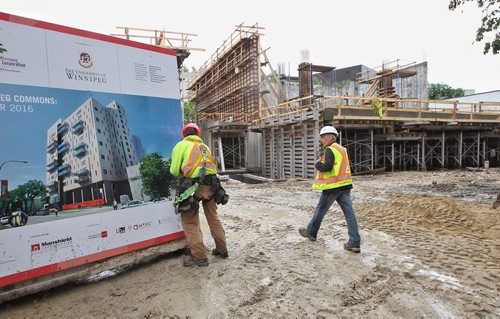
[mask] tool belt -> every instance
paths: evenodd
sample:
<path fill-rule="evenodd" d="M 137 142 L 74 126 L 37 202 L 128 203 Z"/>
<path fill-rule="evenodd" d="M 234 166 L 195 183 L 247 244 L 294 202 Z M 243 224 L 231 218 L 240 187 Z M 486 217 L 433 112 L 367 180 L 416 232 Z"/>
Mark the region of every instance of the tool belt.
<path fill-rule="evenodd" d="M 204 185 L 209 186 L 214 194 L 213 197 L 217 205 L 221 204 L 226 205 L 229 199 L 229 196 L 221 185 L 220 181 L 214 173 L 210 175 L 206 175 L 202 178 L 188 178 L 184 177 L 179 179 L 178 183 L 177 192 L 178 195 L 174 205 L 176 209 L 176 213 L 189 212 L 194 212 L 199 210 L 199 199 L 194 196 L 194 194 L 198 187 L 198 185 Z"/>

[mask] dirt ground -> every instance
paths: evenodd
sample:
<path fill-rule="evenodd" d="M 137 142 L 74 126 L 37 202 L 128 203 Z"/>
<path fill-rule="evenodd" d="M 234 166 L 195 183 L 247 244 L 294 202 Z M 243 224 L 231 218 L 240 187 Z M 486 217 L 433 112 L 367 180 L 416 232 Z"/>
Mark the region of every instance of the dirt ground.
<path fill-rule="evenodd" d="M 183 268 L 181 255 L 163 258 L 104 280 L 59 288 L 2 305 L 0 312 L 2 318 L 215 318 L 233 317 L 242 318 L 280 318 L 381 317 L 385 318 L 406 317 L 440 318 L 445 317 L 500 317 L 500 207 L 493 211 L 492 204 L 500 190 L 500 168 L 483 171 L 405 172 L 355 177 L 352 195 L 360 226 L 362 239 L 362 254 L 347 253 L 342 247 L 347 238 L 345 222 L 338 205 L 334 204 L 325 218 L 316 243 L 298 236 L 297 228 L 307 225 L 320 194 L 310 190 L 310 181 L 293 181 L 252 185 L 230 180 L 225 187 L 231 197 L 229 204 L 220 208 L 220 216 L 226 230 L 231 256 L 226 260 L 210 257 L 210 266 L 202 268 Z M 208 250 L 215 247 L 205 223 L 203 229 Z"/>

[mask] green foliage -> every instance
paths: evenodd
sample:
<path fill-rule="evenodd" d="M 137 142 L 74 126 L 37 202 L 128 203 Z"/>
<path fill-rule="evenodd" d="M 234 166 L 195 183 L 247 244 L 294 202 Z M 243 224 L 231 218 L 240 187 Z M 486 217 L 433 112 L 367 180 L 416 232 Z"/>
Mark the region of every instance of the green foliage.
<path fill-rule="evenodd" d="M 188 101 L 186 102 L 184 102 L 184 124 L 197 122 L 196 121 L 197 114 L 196 110 L 196 106 L 194 102 Z"/>
<path fill-rule="evenodd" d="M 11 191 L 7 195 L 0 198 L 0 211 L 2 214 L 6 214 L 10 212 L 14 207 L 23 207 L 26 211 L 31 212 L 33 207 L 34 197 L 45 197 L 45 187 L 43 182 L 39 180 L 31 180 L 26 183 L 18 186 L 18 187 Z"/>
<path fill-rule="evenodd" d="M 441 83 L 437 84 L 430 84 L 428 87 L 428 98 L 431 100 L 436 100 L 447 99 L 464 96 L 464 90 L 461 88 L 457 88 L 455 89 L 446 84 L 442 84 Z"/>
<path fill-rule="evenodd" d="M 162 197 L 166 197 L 170 194 L 170 190 L 175 186 L 175 178 L 170 173 L 170 165 L 171 161 L 170 158 L 165 161 L 159 153 L 152 153 L 142 156 L 140 164 L 140 172 L 143 186 L 143 190 L 146 195 L 150 196 L 152 200 L 160 199 Z"/>
<path fill-rule="evenodd" d="M 482 9 L 483 16 L 481 20 L 481 24 L 476 33 L 476 41 L 480 42 L 484 40 L 485 35 L 491 35 L 495 39 L 485 42 L 484 50 L 483 54 L 487 54 L 491 50 L 494 55 L 498 54 L 500 51 L 500 33 L 498 29 L 500 25 L 500 0 L 450 0 L 449 5 L 449 10 L 454 10 L 467 2 L 477 2 L 478 7 Z"/>

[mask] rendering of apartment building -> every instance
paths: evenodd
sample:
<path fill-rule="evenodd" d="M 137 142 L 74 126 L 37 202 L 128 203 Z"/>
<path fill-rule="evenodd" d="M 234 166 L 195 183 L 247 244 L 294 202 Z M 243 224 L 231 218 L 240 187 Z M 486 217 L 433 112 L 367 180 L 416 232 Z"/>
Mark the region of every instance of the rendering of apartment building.
<path fill-rule="evenodd" d="M 94 99 L 90 98 L 65 119 L 59 119 L 48 129 L 47 140 L 47 171 L 46 176 L 47 190 L 51 198 L 59 198 L 63 209 L 93 206 L 112 203 L 114 198 L 118 201 L 120 195 L 125 194 L 131 196 L 130 187 L 127 174 L 127 167 L 137 165 L 139 160 L 135 147 L 138 142 L 133 140 L 124 109 L 115 101 L 105 106 Z"/>

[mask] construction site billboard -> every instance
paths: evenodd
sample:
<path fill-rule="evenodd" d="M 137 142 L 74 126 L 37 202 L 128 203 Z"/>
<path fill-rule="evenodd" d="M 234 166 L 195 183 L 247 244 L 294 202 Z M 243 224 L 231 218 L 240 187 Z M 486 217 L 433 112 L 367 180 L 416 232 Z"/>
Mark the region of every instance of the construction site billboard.
<path fill-rule="evenodd" d="M 185 236 L 167 193 L 160 198 L 143 184 L 141 163 L 162 160 L 169 157 L 172 149 L 181 136 L 182 118 L 176 51 L 95 33 L 7 14 L 0 12 L 0 164 L 0 178 L 9 181 L 9 192 L 0 197 L 0 213 L 2 220 L 0 227 L 0 287 L 126 252 L 162 243 Z"/>

